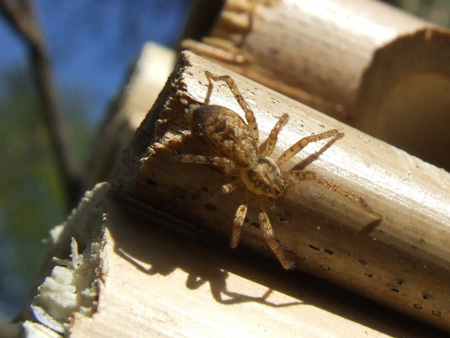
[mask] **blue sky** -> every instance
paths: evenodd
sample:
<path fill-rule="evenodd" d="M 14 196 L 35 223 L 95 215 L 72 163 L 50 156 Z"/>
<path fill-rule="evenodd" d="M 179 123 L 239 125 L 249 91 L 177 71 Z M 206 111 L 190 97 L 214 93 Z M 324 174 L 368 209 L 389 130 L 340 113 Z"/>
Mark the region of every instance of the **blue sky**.
<path fill-rule="evenodd" d="M 58 86 L 81 89 L 86 92 L 91 104 L 89 114 L 93 122 L 101 119 L 110 100 L 119 91 L 129 66 L 138 54 L 146 41 L 154 41 L 170 47 L 175 46 L 181 33 L 191 0 L 111 1 L 99 0 L 95 2 L 84 0 L 71 1 L 51 0 L 38 0 L 34 2 L 49 48 L 54 75 Z M 0 15 L 0 71 L 27 63 L 27 50 L 23 43 Z"/>

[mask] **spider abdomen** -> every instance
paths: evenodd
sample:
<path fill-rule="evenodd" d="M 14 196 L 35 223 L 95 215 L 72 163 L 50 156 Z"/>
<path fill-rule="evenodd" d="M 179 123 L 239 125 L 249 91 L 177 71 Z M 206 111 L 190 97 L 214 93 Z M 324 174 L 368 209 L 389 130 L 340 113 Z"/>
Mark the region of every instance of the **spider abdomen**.
<path fill-rule="evenodd" d="M 193 135 L 202 142 L 217 155 L 225 157 L 233 161 L 236 166 L 243 168 L 248 167 L 257 160 L 258 156 L 257 151 L 257 143 L 247 125 L 239 115 L 233 111 L 225 107 L 217 105 L 204 105 L 194 109 L 192 113 L 191 130 Z"/>

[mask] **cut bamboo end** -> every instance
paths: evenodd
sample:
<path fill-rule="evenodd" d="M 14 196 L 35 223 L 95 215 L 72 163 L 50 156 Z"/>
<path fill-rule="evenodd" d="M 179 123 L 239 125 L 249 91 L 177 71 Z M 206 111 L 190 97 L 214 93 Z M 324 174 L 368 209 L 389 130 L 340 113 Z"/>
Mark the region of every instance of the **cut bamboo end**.
<path fill-rule="evenodd" d="M 450 157 L 447 150 L 450 143 L 450 134 L 448 130 L 450 123 L 450 64 L 450 31 L 427 28 L 415 33 L 399 37 L 375 52 L 371 63 L 364 73 L 360 86 L 353 115 L 349 122 L 353 126 L 419 157 L 428 162 L 444 168 L 450 172 Z"/>
<path fill-rule="evenodd" d="M 182 46 L 219 63 L 230 69 L 331 116 L 348 123 L 354 127 L 401 148 L 431 163 L 450 170 L 450 159 L 448 155 L 449 133 L 445 128 L 449 125 L 450 107 L 449 95 L 450 83 L 450 31 L 436 26 L 377 1 L 301 1 L 297 0 L 263 1 L 225 1 L 223 8 L 208 16 L 210 22 L 203 29 L 203 35 L 190 36 L 188 26 L 185 37 L 198 40 L 186 40 Z M 192 17 L 201 16 L 202 12 L 193 10 Z"/>

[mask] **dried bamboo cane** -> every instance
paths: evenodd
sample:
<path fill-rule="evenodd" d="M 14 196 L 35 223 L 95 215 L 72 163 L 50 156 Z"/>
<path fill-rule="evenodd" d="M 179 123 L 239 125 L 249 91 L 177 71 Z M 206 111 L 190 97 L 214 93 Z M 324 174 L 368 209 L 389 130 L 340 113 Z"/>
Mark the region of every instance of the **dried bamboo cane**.
<path fill-rule="evenodd" d="M 429 162 L 450 170 L 450 158 L 447 150 L 450 143 L 448 128 L 450 119 L 450 30 L 436 26 L 378 1 L 366 0 L 281 0 L 277 1 L 239 0 L 223 1 L 223 8 L 215 8 L 205 18 L 203 10 L 193 9 L 182 46 L 223 65 L 228 68 L 331 116 L 339 119 L 369 134 L 407 151 Z M 198 1 L 200 9 L 207 7 L 206 1 Z"/>

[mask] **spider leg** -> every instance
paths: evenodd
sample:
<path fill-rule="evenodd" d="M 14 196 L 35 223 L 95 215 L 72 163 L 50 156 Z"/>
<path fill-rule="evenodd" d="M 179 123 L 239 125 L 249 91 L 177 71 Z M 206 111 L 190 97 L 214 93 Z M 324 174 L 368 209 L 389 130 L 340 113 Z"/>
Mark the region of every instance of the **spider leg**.
<path fill-rule="evenodd" d="M 250 107 L 245 100 L 237 87 L 234 81 L 230 76 L 226 75 L 221 76 L 212 74 L 208 71 L 205 71 L 205 75 L 208 80 L 208 88 L 204 104 L 206 105 L 209 104 L 209 100 L 211 95 L 212 89 L 212 80 L 217 81 L 224 81 L 227 85 L 240 106 L 243 109 L 248 125 L 253 137 L 258 144 L 259 138 L 259 132 L 257 123 L 253 112 Z"/>
<path fill-rule="evenodd" d="M 310 171 L 295 170 L 291 170 L 287 176 L 293 176 L 297 178 L 302 181 L 303 180 L 311 180 L 330 190 L 331 190 L 353 201 L 360 204 L 362 208 L 370 214 L 377 218 L 378 220 L 382 220 L 383 216 L 372 209 L 368 204 L 363 198 L 345 190 L 340 187 L 333 184 L 329 182 L 325 179 Z"/>
<path fill-rule="evenodd" d="M 312 142 L 316 142 L 321 140 L 327 138 L 334 136 L 341 135 L 336 129 L 333 129 L 319 134 L 313 135 L 308 136 L 303 138 L 283 152 L 280 156 L 276 162 L 279 167 L 286 162 L 303 149 L 307 145 Z"/>
<path fill-rule="evenodd" d="M 224 195 L 233 192 L 238 187 L 242 184 L 241 179 L 239 178 L 234 181 L 223 185 L 214 192 L 217 192 Z"/>
<path fill-rule="evenodd" d="M 266 144 L 264 151 L 262 151 L 261 156 L 263 157 L 270 156 L 272 153 L 276 145 L 278 137 L 278 135 L 281 130 L 286 124 L 288 122 L 289 116 L 288 114 L 284 113 L 277 122 L 272 129 L 267 139 Z"/>
<path fill-rule="evenodd" d="M 233 192 L 238 187 L 243 184 L 240 178 L 239 178 L 234 181 L 223 185 L 218 188 L 208 192 L 204 192 L 202 195 L 202 199 L 210 199 L 214 197 L 215 195 L 219 194 L 224 195 Z"/>
<path fill-rule="evenodd" d="M 248 193 L 246 193 L 239 206 L 237 210 L 236 211 L 235 216 L 233 222 L 232 234 L 230 243 L 230 247 L 235 249 L 238 245 L 240 239 L 241 229 L 246 216 L 248 207 L 247 206 L 248 196 L 249 198 Z"/>
<path fill-rule="evenodd" d="M 234 171 L 235 167 L 233 161 L 223 157 L 209 156 L 199 155 L 183 154 L 175 156 L 175 160 L 185 163 L 192 163 L 206 165 L 210 165 L 224 168 L 226 174 L 230 174 Z"/>
<path fill-rule="evenodd" d="M 288 260 L 285 256 L 283 252 L 278 243 L 274 237 L 273 229 L 269 218 L 266 212 L 262 202 L 261 201 L 259 205 L 260 209 L 258 219 L 259 220 L 260 228 L 267 243 L 271 249 L 275 254 L 280 262 L 286 270 L 292 269 L 294 267 L 293 263 Z"/>

